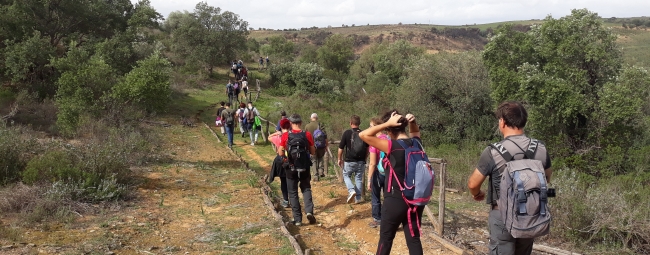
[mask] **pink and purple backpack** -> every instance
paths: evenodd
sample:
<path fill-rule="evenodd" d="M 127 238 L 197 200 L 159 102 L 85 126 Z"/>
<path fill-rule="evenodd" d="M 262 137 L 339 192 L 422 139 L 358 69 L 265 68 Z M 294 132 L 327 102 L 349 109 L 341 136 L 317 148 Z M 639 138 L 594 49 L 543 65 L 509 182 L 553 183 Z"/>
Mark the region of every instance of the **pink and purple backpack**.
<path fill-rule="evenodd" d="M 417 212 L 418 206 L 424 206 L 429 203 L 433 190 L 435 175 L 429 160 L 422 146 L 418 140 L 412 139 L 413 144 L 409 147 L 403 140 L 396 140 L 404 149 L 406 163 L 404 181 L 400 182 L 389 160 L 389 155 L 383 159 L 384 167 L 389 170 L 389 174 L 387 191 L 391 192 L 393 177 L 397 182 L 402 193 L 402 197 L 409 207 L 408 220 L 409 226 L 412 226 L 411 222 L 411 214 Z M 419 231 L 420 222 L 416 215 L 418 230 Z M 412 236 L 414 236 L 414 232 L 412 228 L 410 230 Z M 392 150 L 392 140 L 390 146 Z"/>

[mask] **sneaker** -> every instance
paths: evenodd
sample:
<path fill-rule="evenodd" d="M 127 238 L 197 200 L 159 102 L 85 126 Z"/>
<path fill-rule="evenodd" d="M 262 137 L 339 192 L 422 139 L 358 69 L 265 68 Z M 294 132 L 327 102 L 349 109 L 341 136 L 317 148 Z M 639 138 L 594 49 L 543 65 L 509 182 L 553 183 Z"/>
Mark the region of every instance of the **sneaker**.
<path fill-rule="evenodd" d="M 252 141 L 251 146 L 254 146 L 256 144 L 253 142 Z"/>
<path fill-rule="evenodd" d="M 294 225 L 296 226 L 300 226 L 303 224 L 300 222 L 294 222 Z"/>
<path fill-rule="evenodd" d="M 356 196 L 356 192 L 351 192 L 353 193 L 349 193 L 349 194 L 346 201 L 348 202 L 346 203 L 350 203 L 353 197 L 354 198 Z"/>
<path fill-rule="evenodd" d="M 364 200 L 363 198 L 357 199 L 355 197 L 355 202 L 353 203 L 358 204 L 359 204 L 365 201 Z"/>
<path fill-rule="evenodd" d="M 312 213 L 307 213 L 307 218 L 310 224 L 315 224 L 316 222 L 316 218 L 314 217 Z"/>
<path fill-rule="evenodd" d="M 374 228 L 376 228 L 380 226 L 380 222 L 382 222 L 374 219 L 373 219 L 371 223 L 370 221 L 369 225 L 368 223 L 369 227 Z"/>
<path fill-rule="evenodd" d="M 283 208 L 289 208 L 289 201 L 285 200 L 281 201 L 280 203 Z"/>
<path fill-rule="evenodd" d="M 242 133 L 242 138 L 245 138 L 245 133 Z"/>
<path fill-rule="evenodd" d="M 322 173 L 321 172 L 320 177 L 325 177 L 325 175 L 326 174 Z"/>

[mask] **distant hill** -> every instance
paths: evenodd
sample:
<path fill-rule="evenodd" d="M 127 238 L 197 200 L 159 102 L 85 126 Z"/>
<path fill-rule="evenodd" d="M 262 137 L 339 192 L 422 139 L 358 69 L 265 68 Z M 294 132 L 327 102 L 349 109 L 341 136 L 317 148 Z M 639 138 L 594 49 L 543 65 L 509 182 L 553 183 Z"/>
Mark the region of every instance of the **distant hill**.
<path fill-rule="evenodd" d="M 425 47 L 429 53 L 436 53 L 442 51 L 454 51 L 481 50 L 488 41 L 487 38 L 492 31 L 503 24 L 514 24 L 517 29 L 526 31 L 530 25 L 540 24 L 543 20 L 528 20 L 526 21 L 512 21 L 484 24 L 476 24 L 460 26 L 452 26 L 421 24 L 369 25 L 345 25 L 340 27 L 288 29 L 276 30 L 255 30 L 251 31 L 250 37 L 259 40 L 262 44 L 268 38 L 274 36 L 282 36 L 296 43 L 308 43 L 316 45 L 322 45 L 325 39 L 332 34 L 342 34 L 353 38 L 356 54 L 360 53 L 373 43 L 385 41 L 393 42 L 397 40 L 404 39 L 418 46 Z M 624 54 L 627 63 L 650 67 L 650 21 L 650 17 L 643 17 L 621 18 L 611 17 L 613 18 L 603 18 L 605 25 L 612 28 L 616 34 L 619 34 L 619 42 L 622 47 Z"/>

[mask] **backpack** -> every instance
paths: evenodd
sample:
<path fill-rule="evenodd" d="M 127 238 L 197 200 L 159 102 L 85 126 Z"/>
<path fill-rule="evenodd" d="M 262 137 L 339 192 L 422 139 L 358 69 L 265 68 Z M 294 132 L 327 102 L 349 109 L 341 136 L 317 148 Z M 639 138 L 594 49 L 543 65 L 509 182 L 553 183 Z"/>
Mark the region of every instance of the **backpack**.
<path fill-rule="evenodd" d="M 229 83 L 229 84 L 226 85 L 227 90 L 227 94 L 233 94 L 233 85 Z"/>
<path fill-rule="evenodd" d="M 288 153 L 288 159 L 290 166 L 291 171 L 302 172 L 307 171 L 311 166 L 310 154 L 308 150 L 309 143 L 305 132 L 301 131 L 300 133 L 289 132 L 287 141 Z"/>
<path fill-rule="evenodd" d="M 244 114 L 245 108 L 241 108 L 237 111 L 239 111 L 239 118 L 240 122 L 244 122 L 245 121 Z"/>
<path fill-rule="evenodd" d="M 234 89 L 237 90 L 239 89 L 239 83 L 237 82 L 235 82 L 233 86 Z"/>
<path fill-rule="evenodd" d="M 514 160 L 514 158 L 503 145 L 499 143 L 495 143 L 490 146 L 496 150 L 504 159 L 506 163 L 505 167 L 501 173 L 498 202 L 500 212 L 507 231 L 515 238 L 534 238 L 546 235 L 550 232 L 551 215 L 548 206 L 547 186 L 545 172 L 544 168 L 541 161 L 535 159 L 535 154 L 540 141 L 531 138 L 528 148 L 524 152 L 524 159 Z"/>
<path fill-rule="evenodd" d="M 409 147 L 403 140 L 396 140 L 404 149 L 405 157 L 405 174 L 403 183 L 400 182 L 388 158 L 384 159 L 389 170 L 389 175 L 387 187 L 387 192 L 391 192 L 392 184 L 392 179 L 394 178 L 402 192 L 402 196 L 409 208 L 408 219 L 411 235 L 415 236 L 412 227 L 411 214 L 416 213 L 418 206 L 424 206 L 428 204 L 432 195 L 435 178 L 435 174 L 428 158 L 422 146 L 418 140 L 412 139 L 413 144 Z M 421 233 L 419 220 L 416 215 L 418 230 Z"/>
<path fill-rule="evenodd" d="M 255 111 L 256 109 L 254 106 L 252 109 L 248 109 L 247 115 L 246 118 L 248 123 L 253 123 L 254 119 L 256 115 Z"/>
<path fill-rule="evenodd" d="M 234 125 L 234 121 L 233 114 L 232 110 L 228 109 L 223 111 L 226 112 L 227 115 L 225 119 L 225 124 L 229 126 L 230 126 Z"/>
<path fill-rule="evenodd" d="M 349 149 L 348 147 L 347 154 L 348 158 L 358 159 L 361 160 L 365 160 L 364 156 L 365 156 L 368 150 L 368 145 L 360 139 L 359 134 L 361 132 L 358 132 L 354 130 L 352 130 L 351 141 Z"/>
<path fill-rule="evenodd" d="M 237 65 L 233 63 L 232 67 L 231 68 L 232 70 L 236 70 L 237 69 Z"/>
<path fill-rule="evenodd" d="M 313 135 L 315 147 L 318 149 L 321 149 L 326 147 L 327 135 L 325 131 L 321 129 L 321 126 L 319 122 L 318 128 L 315 130 L 314 131 Z"/>

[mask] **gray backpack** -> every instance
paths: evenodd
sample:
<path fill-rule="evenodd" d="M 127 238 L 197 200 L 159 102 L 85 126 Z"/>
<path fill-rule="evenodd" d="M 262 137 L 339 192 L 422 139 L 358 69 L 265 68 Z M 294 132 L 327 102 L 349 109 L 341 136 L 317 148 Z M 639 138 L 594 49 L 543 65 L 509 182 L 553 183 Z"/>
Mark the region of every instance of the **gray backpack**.
<path fill-rule="evenodd" d="M 524 153 L 524 159 L 515 160 L 505 147 L 499 143 L 492 144 L 491 147 L 498 151 L 507 163 L 501 174 L 500 187 L 499 192 L 498 205 L 506 230 L 515 238 L 534 238 L 549 234 L 550 229 L 551 217 L 548 205 L 547 186 L 544 168 L 541 161 L 535 159 L 535 155 L 539 141 L 531 139 L 528 149 Z"/>

